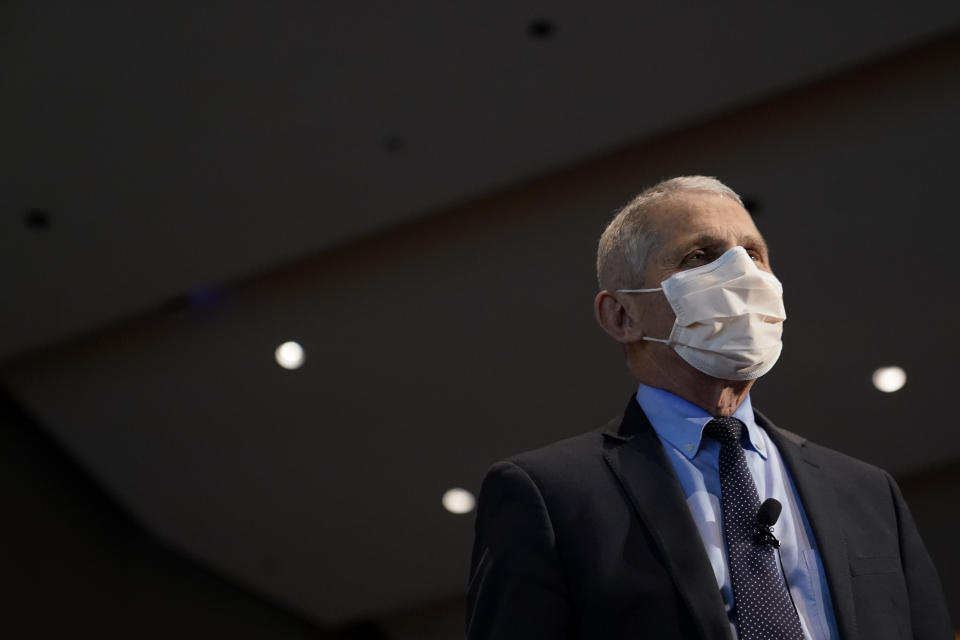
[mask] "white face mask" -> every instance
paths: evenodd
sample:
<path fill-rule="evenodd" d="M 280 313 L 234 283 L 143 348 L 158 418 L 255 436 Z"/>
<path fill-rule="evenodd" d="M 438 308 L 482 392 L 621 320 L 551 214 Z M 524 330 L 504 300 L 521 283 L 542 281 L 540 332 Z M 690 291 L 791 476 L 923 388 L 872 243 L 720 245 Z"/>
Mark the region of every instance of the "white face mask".
<path fill-rule="evenodd" d="M 770 370 L 781 354 L 782 323 L 786 318 L 782 297 L 782 285 L 775 276 L 758 268 L 742 246 L 732 248 L 711 263 L 675 274 L 661 283 L 661 287 L 649 289 L 619 289 L 619 293 L 642 293 L 663 291 L 677 318 L 668 339 L 661 339 L 644 336 L 644 340 L 660 342 L 670 346 L 691 366 L 711 376 L 722 379 L 743 381 L 758 378 Z"/>

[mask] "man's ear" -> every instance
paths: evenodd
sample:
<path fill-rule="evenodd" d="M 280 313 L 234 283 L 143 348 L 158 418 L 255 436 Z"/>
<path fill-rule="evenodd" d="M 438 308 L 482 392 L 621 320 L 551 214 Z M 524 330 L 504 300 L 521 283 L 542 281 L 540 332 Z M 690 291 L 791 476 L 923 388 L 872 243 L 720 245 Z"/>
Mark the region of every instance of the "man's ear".
<path fill-rule="evenodd" d="M 636 319 L 630 315 L 630 311 L 624 306 L 618 298 L 606 290 L 602 290 L 597 294 L 594 304 L 595 319 L 602 329 L 616 341 L 622 344 L 628 344 L 640 340 L 644 334 Z"/>

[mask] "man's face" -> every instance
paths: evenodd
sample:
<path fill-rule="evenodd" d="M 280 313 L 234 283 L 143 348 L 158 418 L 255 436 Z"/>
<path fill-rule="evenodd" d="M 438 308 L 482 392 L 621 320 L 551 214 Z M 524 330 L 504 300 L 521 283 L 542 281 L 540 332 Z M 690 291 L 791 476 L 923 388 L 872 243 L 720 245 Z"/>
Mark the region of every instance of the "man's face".
<path fill-rule="evenodd" d="M 770 272 L 768 249 L 748 212 L 733 199 L 709 192 L 685 192 L 668 197 L 649 213 L 648 224 L 657 234 L 657 242 L 647 260 L 643 282 L 631 285 L 637 287 L 655 287 L 677 272 L 708 264 L 735 246 L 743 246 L 760 269 Z M 642 326 L 644 335 L 654 338 L 667 339 L 675 322 L 675 315 L 663 294 L 659 292 L 623 297 L 631 316 Z M 653 345 L 648 348 L 649 356 L 658 360 L 658 368 L 690 367 L 673 350 L 662 345 Z"/>

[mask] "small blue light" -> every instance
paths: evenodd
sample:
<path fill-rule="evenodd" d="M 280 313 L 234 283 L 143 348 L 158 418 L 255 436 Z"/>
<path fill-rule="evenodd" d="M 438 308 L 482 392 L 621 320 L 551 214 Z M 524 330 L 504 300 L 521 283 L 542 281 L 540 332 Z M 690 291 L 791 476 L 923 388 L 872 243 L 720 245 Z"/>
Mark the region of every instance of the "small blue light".
<path fill-rule="evenodd" d="M 193 289 L 186 295 L 189 302 L 189 306 L 193 308 L 200 309 L 210 308 L 218 305 L 225 295 L 224 289 L 217 286 L 201 286 Z"/>

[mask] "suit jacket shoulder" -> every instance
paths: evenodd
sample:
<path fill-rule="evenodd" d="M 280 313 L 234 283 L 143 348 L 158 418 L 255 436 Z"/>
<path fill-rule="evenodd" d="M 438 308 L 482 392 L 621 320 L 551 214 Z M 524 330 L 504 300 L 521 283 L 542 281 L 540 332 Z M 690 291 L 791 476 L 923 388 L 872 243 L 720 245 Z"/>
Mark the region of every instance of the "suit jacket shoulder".
<path fill-rule="evenodd" d="M 507 458 L 507 462 L 514 464 L 523 469 L 542 489 L 550 490 L 563 489 L 576 492 L 576 487 L 582 487 L 595 481 L 595 473 L 604 466 L 602 457 L 604 433 L 609 428 L 609 424 L 591 431 L 551 443 L 539 448 L 523 452 Z"/>

